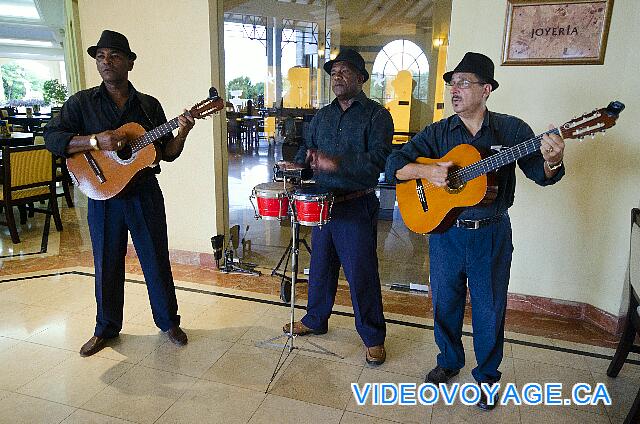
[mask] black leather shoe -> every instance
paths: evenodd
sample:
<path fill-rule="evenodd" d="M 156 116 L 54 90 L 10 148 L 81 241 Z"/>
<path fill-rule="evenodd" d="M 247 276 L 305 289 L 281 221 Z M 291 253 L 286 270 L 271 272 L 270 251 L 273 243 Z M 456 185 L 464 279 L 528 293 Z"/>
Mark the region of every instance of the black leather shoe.
<path fill-rule="evenodd" d="M 479 408 L 483 410 L 488 411 L 492 410 L 496 407 L 496 403 L 498 399 L 498 393 L 495 394 L 494 397 L 492 404 L 488 404 L 488 398 L 485 392 L 483 391 L 482 391 L 480 399 L 476 405 Z"/>
<path fill-rule="evenodd" d="M 177 325 L 165 332 L 171 342 L 179 346 L 183 346 L 187 344 L 188 340 L 186 333 Z"/>
<path fill-rule="evenodd" d="M 82 357 L 87 357 L 92 355 L 98 352 L 103 349 L 106 345 L 106 339 L 98 336 L 93 336 L 82 346 L 79 352 Z"/>
<path fill-rule="evenodd" d="M 459 369 L 449 369 L 442 367 L 438 365 L 428 373 L 425 379 L 425 383 L 431 383 L 436 384 L 445 383 L 455 376 L 459 374 Z"/>

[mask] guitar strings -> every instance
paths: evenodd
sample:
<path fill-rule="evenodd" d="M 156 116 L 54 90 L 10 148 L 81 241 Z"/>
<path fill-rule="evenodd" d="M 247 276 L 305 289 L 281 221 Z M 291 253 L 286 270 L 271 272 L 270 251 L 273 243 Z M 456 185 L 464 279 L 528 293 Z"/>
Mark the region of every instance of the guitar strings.
<path fill-rule="evenodd" d="M 532 153 L 540 147 L 543 136 L 553 133 L 558 134 L 559 130 L 556 128 L 536 136 L 517 145 L 504 150 L 497 154 L 490 156 L 475 163 L 450 173 L 448 180 L 456 179 L 461 182 L 465 182 L 485 173 L 486 165 L 497 165 L 499 160 L 511 155 L 517 160 L 514 152 L 520 153 L 521 147 L 525 147 L 530 144 L 533 149 L 529 152 L 518 157 L 518 159 Z M 425 192 L 437 189 L 443 189 L 443 187 L 437 187 L 427 179 L 425 184 L 422 185 Z"/>
<path fill-rule="evenodd" d="M 540 147 L 540 143 L 543 135 L 539 135 L 522 143 L 504 150 L 497 154 L 488 157 L 468 166 L 455 171 L 451 175 L 455 178 L 459 177 L 465 181 L 467 181 L 513 161 L 532 153 Z"/>
<path fill-rule="evenodd" d="M 146 133 L 142 136 L 136 139 L 129 143 L 133 154 L 150 144 L 157 139 L 179 127 L 177 117 L 161 125 Z"/>

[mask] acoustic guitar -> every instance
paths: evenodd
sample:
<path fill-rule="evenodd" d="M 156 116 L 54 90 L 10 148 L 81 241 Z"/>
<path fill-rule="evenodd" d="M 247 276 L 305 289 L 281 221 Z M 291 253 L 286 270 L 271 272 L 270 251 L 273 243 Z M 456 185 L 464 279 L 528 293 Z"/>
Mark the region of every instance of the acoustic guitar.
<path fill-rule="evenodd" d="M 543 134 L 553 134 L 560 135 L 565 139 L 582 139 L 590 134 L 593 138 L 597 132 L 603 132 L 614 125 L 620 113 L 626 107 L 621 102 L 613 101 L 605 108 L 598 109 L 567 122 L 561 126 L 511 147 L 503 149 L 498 153 L 485 157 L 473 145 L 463 144 L 455 147 L 440 159 L 417 158 L 416 162 L 422 164 L 434 164 L 440 162 L 452 161 L 454 165 L 449 168 L 448 183 L 443 187 L 437 187 L 424 178 L 399 182 L 396 186 L 396 191 L 399 209 L 404 222 L 409 229 L 420 234 L 444 231 L 450 227 L 465 207 L 473 206 L 483 202 L 489 202 L 496 197 L 495 187 L 488 184 L 488 174 L 497 169 L 539 150 Z"/>
<path fill-rule="evenodd" d="M 65 161 L 74 183 L 82 193 L 95 200 L 104 200 L 114 197 L 125 189 L 139 172 L 146 168 L 157 164 L 161 159 L 161 154 L 154 142 L 179 127 L 178 117 L 169 121 L 147 132 L 139 123 L 128 123 L 115 130 L 125 134 L 128 141 L 122 148 L 116 151 L 94 150 L 76 153 Z M 225 102 L 220 98 L 216 89 L 211 87 L 209 91 L 209 97 L 193 106 L 185 115 L 189 115 L 196 119 L 203 119 L 222 109 Z"/>

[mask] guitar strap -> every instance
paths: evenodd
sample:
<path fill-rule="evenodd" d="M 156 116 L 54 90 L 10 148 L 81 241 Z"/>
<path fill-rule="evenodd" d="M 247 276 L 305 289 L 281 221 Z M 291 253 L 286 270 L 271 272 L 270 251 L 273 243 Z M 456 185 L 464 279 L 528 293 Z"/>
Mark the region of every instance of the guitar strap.
<path fill-rule="evenodd" d="M 145 128 L 146 131 L 149 131 L 165 123 L 163 122 L 154 122 L 150 117 L 150 116 L 147 111 L 151 106 L 141 99 L 140 103 L 143 113 L 147 120 L 150 125 L 150 127 L 149 128 Z M 153 142 L 157 145 L 159 144 L 163 146 L 164 144 L 163 140 L 165 136 L 164 136 Z"/>
<path fill-rule="evenodd" d="M 489 127 L 492 133 L 493 137 L 493 139 L 497 141 L 499 146 L 501 146 L 501 149 L 507 148 L 512 146 L 507 146 L 504 139 L 503 138 L 496 129 L 494 116 L 492 112 L 488 110 L 489 116 Z"/>
<path fill-rule="evenodd" d="M 487 175 L 487 192 L 484 200 L 480 203 L 488 204 L 492 203 L 496 199 L 498 194 L 499 188 L 497 180 L 497 174 L 499 170 L 495 170 Z M 503 137 L 499 133 L 495 125 L 495 121 L 493 113 L 487 109 L 487 113 L 489 114 L 488 118 L 489 128 L 497 145 L 501 146 L 497 152 L 498 154 L 501 149 L 511 147 L 505 145 Z"/>
<path fill-rule="evenodd" d="M 145 100 L 143 96 L 139 96 L 140 102 L 140 106 L 143 112 L 143 113 L 147 120 L 150 126 L 149 128 L 145 128 L 146 132 L 158 126 L 159 125 L 152 121 L 147 111 L 149 105 L 147 105 Z"/>

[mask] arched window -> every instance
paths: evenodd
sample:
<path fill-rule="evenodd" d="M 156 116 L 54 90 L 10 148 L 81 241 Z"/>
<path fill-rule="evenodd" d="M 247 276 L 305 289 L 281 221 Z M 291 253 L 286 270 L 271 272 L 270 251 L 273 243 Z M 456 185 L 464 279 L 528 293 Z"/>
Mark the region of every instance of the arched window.
<path fill-rule="evenodd" d="M 381 104 L 385 104 L 392 99 L 394 95 L 391 83 L 395 78 L 399 71 L 404 70 L 410 71 L 415 82 L 415 87 L 413 91 L 413 97 L 424 101 L 427 99 L 428 89 L 428 84 L 429 64 L 426 56 L 420 47 L 411 41 L 402 39 L 393 41 L 384 46 L 377 56 L 374 62 L 371 79 L 370 97 L 378 100 Z"/>

